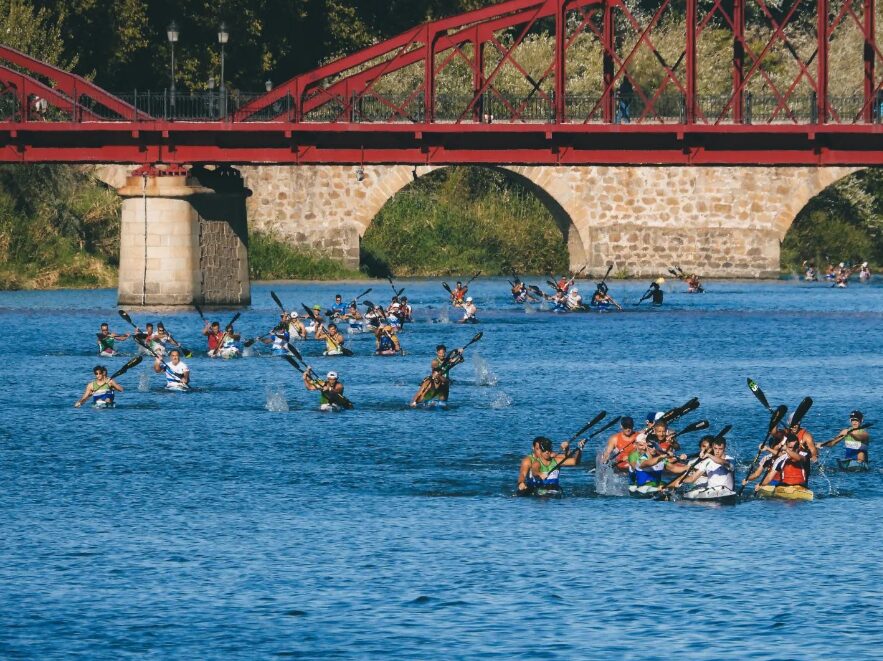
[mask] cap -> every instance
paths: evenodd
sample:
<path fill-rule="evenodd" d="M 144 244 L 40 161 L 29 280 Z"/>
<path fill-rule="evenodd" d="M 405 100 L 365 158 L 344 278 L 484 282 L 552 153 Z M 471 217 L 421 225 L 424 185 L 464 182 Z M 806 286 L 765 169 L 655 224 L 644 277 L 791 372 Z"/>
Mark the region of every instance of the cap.
<path fill-rule="evenodd" d="M 630 416 L 625 416 L 621 418 L 621 427 L 624 429 L 634 429 L 634 421 Z"/>
<path fill-rule="evenodd" d="M 857 410 L 853 410 L 850 414 L 850 420 L 856 420 L 862 423 L 863 419 L 863 415 L 861 411 Z"/>
<path fill-rule="evenodd" d="M 296 318 L 299 316 L 297 311 L 293 311 L 288 315 L 292 318 Z"/>
<path fill-rule="evenodd" d="M 573 293 L 579 293 L 579 289 L 577 287 L 573 287 L 570 291 Z"/>
<path fill-rule="evenodd" d="M 317 310 L 321 310 L 321 306 L 319 304 L 315 304 L 312 309 Z"/>
<path fill-rule="evenodd" d="M 863 267 L 861 268 L 867 268 L 868 266 L 868 262 L 863 262 L 861 266 Z"/>
<path fill-rule="evenodd" d="M 665 278 L 662 277 L 655 279 L 654 283 L 658 285 L 661 285 L 665 283 Z"/>
<path fill-rule="evenodd" d="M 466 302 L 472 302 L 473 300 L 473 298 L 471 296 L 466 298 Z"/>
<path fill-rule="evenodd" d="M 338 375 L 335 371 L 329 371 L 326 376 L 327 379 L 335 379 L 339 376 Z"/>
<path fill-rule="evenodd" d="M 652 412 L 652 411 L 646 415 L 646 422 L 655 422 L 664 416 L 664 412 Z"/>
<path fill-rule="evenodd" d="M 840 262 L 839 265 L 840 268 L 844 268 L 845 267 L 845 263 L 844 262 Z"/>
<path fill-rule="evenodd" d="M 539 444 L 541 451 L 552 451 L 552 441 L 549 439 L 544 437 L 540 437 Z"/>

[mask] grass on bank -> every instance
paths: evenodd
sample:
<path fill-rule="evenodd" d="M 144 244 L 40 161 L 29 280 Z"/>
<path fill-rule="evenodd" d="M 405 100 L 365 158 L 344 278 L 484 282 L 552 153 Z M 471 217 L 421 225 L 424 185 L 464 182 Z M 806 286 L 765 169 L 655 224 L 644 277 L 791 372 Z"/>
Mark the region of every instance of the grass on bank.
<path fill-rule="evenodd" d="M 520 273 L 562 272 L 568 268 L 568 255 L 562 234 L 550 212 L 533 192 L 506 173 L 491 168 L 469 167 L 452 167 L 431 173 L 410 184 L 385 205 L 364 235 L 361 247 L 361 266 L 370 276 L 381 277 L 390 274 L 401 276 L 460 275 L 480 271 L 487 275 L 511 274 L 513 269 Z"/>
<path fill-rule="evenodd" d="M 294 248 L 261 232 L 253 232 L 249 238 L 249 267 L 251 278 L 258 280 L 293 279 L 316 280 L 328 280 L 364 278 L 364 274 L 359 271 L 346 268 L 337 261 L 312 251 Z"/>

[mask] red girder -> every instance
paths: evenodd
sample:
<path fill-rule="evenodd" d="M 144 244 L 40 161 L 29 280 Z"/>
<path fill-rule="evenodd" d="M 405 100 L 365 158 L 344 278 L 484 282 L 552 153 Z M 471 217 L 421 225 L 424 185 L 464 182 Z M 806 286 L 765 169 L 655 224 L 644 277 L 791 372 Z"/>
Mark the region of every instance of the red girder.
<path fill-rule="evenodd" d="M 0 161 L 223 163 L 375 163 L 712 164 L 883 164 L 883 130 L 877 106 L 883 96 L 875 62 L 883 57 L 875 37 L 875 0 L 786 0 L 782 10 L 771 10 L 767 0 L 714 0 L 709 5 L 686 0 L 686 30 L 682 47 L 659 40 L 658 26 L 674 12 L 672 0 L 662 0 L 650 15 L 632 12 L 633 0 L 511 0 L 476 11 L 422 24 L 395 37 L 295 77 L 275 89 L 220 116 L 215 109 L 203 119 L 174 121 L 150 116 L 87 81 L 5 47 L 0 47 L 0 86 L 15 97 L 19 111 L 0 117 Z M 863 51 L 853 58 L 862 69 L 862 85 L 852 101 L 829 98 L 828 43 L 844 25 L 861 30 Z M 726 92 L 710 99 L 703 96 L 701 73 L 708 70 L 697 46 L 706 31 L 714 29 L 715 38 L 732 33 L 732 48 Z M 576 53 L 582 37 L 602 60 L 598 80 L 583 82 L 579 98 L 569 88 L 567 57 Z M 797 12 L 815 9 L 816 52 L 800 55 L 792 30 Z M 539 62 L 521 56 L 527 37 L 549 29 L 551 44 Z M 748 43 L 759 35 L 746 29 L 746 16 L 754 5 L 765 33 L 756 52 Z M 44 99 L 57 113 L 33 114 L 30 105 L 35 98 Z M 462 85 L 463 97 L 437 94 L 451 89 L 451 79 Z M 623 111 L 622 89 L 631 86 L 631 108 Z M 807 91 L 815 95 L 810 116 L 806 114 Z M 751 94 L 763 88 L 762 104 Z M 397 73 L 397 85 L 384 84 Z M 752 113 L 752 98 L 762 110 Z"/>

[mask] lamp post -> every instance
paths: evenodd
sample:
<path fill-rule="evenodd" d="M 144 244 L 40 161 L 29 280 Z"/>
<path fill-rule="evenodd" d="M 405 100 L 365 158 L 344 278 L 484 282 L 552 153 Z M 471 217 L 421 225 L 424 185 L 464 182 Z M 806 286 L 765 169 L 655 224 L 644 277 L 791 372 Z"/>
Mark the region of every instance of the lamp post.
<path fill-rule="evenodd" d="M 208 78 L 208 95 L 209 115 L 213 120 L 215 116 L 214 94 L 215 80 L 214 75 Z"/>
<path fill-rule="evenodd" d="M 229 33 L 226 25 L 223 21 L 218 28 L 218 41 L 221 47 L 220 70 L 220 93 L 222 105 L 222 110 L 223 116 L 226 116 L 227 107 L 226 98 L 225 73 L 225 46 L 228 42 L 229 38 Z"/>
<path fill-rule="evenodd" d="M 176 23 L 174 20 L 168 25 L 167 32 L 167 37 L 171 47 L 171 74 L 170 95 L 171 97 L 170 104 L 173 109 L 175 105 L 176 86 L 175 81 L 175 45 L 179 38 L 179 31 Z"/>

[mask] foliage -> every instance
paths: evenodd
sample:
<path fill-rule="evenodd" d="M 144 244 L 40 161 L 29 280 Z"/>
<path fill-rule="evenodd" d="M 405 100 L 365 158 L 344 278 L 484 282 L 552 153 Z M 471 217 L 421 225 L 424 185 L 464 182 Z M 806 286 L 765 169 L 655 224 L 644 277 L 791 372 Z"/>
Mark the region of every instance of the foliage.
<path fill-rule="evenodd" d="M 378 214 L 362 240 L 362 263 L 370 275 L 462 275 L 480 270 L 486 274 L 535 273 L 566 270 L 569 261 L 561 232 L 551 214 L 533 193 L 502 171 L 486 168 L 456 167 L 434 172 L 419 179 L 395 196 Z"/>
<path fill-rule="evenodd" d="M 249 264 L 251 278 L 260 280 L 289 279 L 327 280 L 364 277 L 359 271 L 349 270 L 336 261 L 309 251 L 295 249 L 263 233 L 255 232 L 249 238 Z"/>
<path fill-rule="evenodd" d="M 834 184 L 812 199 L 798 215 L 782 243 L 781 264 L 783 269 L 799 271 L 803 260 L 812 260 L 819 268 L 831 263 L 846 262 L 857 265 L 866 260 L 875 266 L 883 266 L 883 179 L 883 171 L 876 169 L 862 170 Z"/>

